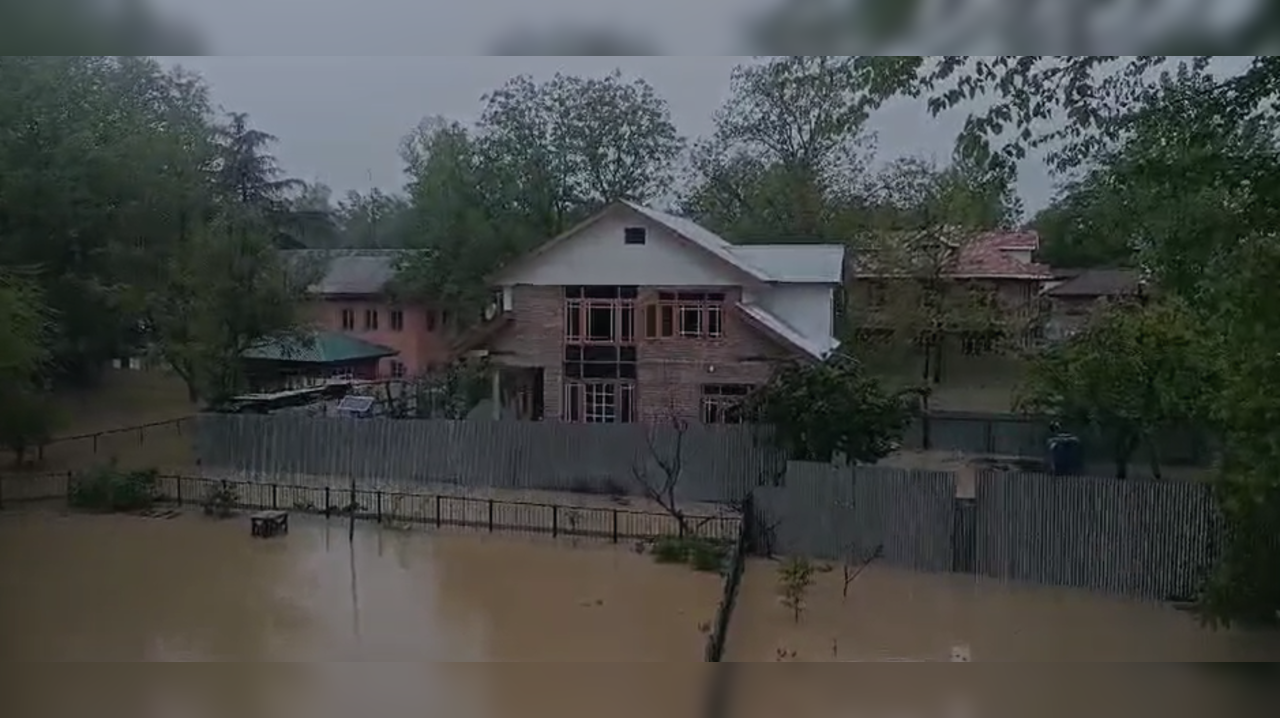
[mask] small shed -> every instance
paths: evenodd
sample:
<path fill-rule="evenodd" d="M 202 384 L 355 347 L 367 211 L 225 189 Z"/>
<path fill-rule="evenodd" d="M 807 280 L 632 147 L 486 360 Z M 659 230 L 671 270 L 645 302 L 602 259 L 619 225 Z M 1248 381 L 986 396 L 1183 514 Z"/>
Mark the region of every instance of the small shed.
<path fill-rule="evenodd" d="M 318 330 L 300 336 L 266 340 L 243 353 L 242 360 L 251 388 L 255 391 L 274 391 L 316 384 L 335 379 L 377 379 L 379 360 L 398 355 L 398 350 L 338 332 Z"/>

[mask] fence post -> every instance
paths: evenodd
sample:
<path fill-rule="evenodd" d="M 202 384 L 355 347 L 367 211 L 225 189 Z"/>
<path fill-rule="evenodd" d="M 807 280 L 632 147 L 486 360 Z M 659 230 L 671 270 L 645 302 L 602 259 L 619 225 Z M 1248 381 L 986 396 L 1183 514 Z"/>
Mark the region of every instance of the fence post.
<path fill-rule="evenodd" d="M 616 544 L 619 540 L 618 529 L 618 511 L 615 507 L 612 511 L 612 521 L 611 536 L 612 542 Z"/>
<path fill-rule="evenodd" d="M 0 510 L 4 510 L 3 489 L 5 478 L 2 476 L 0 476 Z"/>
<path fill-rule="evenodd" d="M 139 426 L 138 432 L 139 444 L 141 445 L 145 444 L 145 426 Z"/>
<path fill-rule="evenodd" d="M 552 505 L 552 534 L 553 538 L 558 536 L 558 505 Z"/>
<path fill-rule="evenodd" d="M 276 483 L 272 483 L 271 488 L 271 500 L 272 510 L 278 510 L 278 486 Z"/>
<path fill-rule="evenodd" d="M 376 489 L 376 510 L 377 522 L 382 525 L 383 522 L 383 494 L 381 489 Z"/>
<path fill-rule="evenodd" d="M 326 518 L 330 518 L 331 514 L 331 508 L 332 504 L 331 499 L 331 491 L 329 486 L 326 486 L 324 490 L 324 500 L 325 504 L 324 513 Z"/>
<path fill-rule="evenodd" d="M 488 530 L 491 534 L 494 530 L 494 519 L 495 501 L 491 497 L 488 501 Z"/>
<path fill-rule="evenodd" d="M 92 453 L 96 455 L 98 451 L 98 441 L 100 434 L 96 433 L 91 435 L 92 441 Z"/>
<path fill-rule="evenodd" d="M 436 527 L 439 528 L 442 526 L 441 497 L 440 495 L 435 495 L 435 507 Z"/>
<path fill-rule="evenodd" d="M 183 504 L 182 487 L 182 475 L 175 475 L 175 497 L 176 503 L 180 508 Z"/>
<path fill-rule="evenodd" d="M 67 479 L 66 500 L 68 505 L 70 505 L 72 497 L 74 474 L 72 471 L 68 470 L 67 475 Z"/>

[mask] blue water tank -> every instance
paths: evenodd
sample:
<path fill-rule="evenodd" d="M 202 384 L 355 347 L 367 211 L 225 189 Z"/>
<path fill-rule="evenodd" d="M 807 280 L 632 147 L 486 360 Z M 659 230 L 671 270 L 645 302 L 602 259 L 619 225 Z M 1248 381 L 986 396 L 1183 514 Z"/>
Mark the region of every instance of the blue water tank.
<path fill-rule="evenodd" d="M 1062 433 L 1052 436 L 1048 441 L 1049 469 L 1053 476 L 1062 476 L 1077 475 L 1083 472 L 1083 452 L 1079 437 L 1069 434 Z"/>

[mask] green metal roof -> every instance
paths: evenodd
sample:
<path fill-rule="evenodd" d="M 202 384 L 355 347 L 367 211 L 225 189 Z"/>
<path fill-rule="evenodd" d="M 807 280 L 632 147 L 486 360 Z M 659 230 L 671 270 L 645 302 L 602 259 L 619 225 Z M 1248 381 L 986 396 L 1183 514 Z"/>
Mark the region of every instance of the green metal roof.
<path fill-rule="evenodd" d="M 398 351 L 389 347 L 365 341 L 354 336 L 332 331 L 317 331 L 298 339 L 276 339 L 266 340 L 243 353 L 244 359 L 321 364 L 342 363 L 377 359 L 398 355 Z"/>

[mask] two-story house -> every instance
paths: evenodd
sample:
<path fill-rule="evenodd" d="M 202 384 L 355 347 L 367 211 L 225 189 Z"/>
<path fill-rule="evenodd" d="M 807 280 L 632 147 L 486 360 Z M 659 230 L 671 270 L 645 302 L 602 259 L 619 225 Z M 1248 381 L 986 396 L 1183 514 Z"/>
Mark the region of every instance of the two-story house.
<path fill-rule="evenodd" d="M 501 295 L 500 309 L 471 347 L 480 344 L 495 365 L 495 403 L 507 416 L 575 422 L 633 422 L 672 416 L 710 423 L 735 421 L 733 409 L 752 388 L 768 380 L 777 362 L 796 358 L 819 361 L 839 346 L 832 333 L 835 295 L 843 277 L 844 247 L 839 245 L 734 245 L 690 220 L 628 202 L 618 202 L 503 269 L 490 279 Z"/>
<path fill-rule="evenodd" d="M 849 309 L 859 330 L 869 335 L 894 331 L 907 315 L 918 312 L 944 318 L 959 338 L 964 354 L 984 354 L 996 345 L 984 324 L 997 323 L 1007 338 L 1024 346 L 1038 341 L 1043 327 L 1044 311 L 1040 298 L 1041 289 L 1055 276 L 1048 266 L 1036 262 L 1033 255 L 1039 248 L 1039 234 L 1030 230 L 1016 231 L 994 231 L 961 238 L 949 239 L 889 236 L 859 252 L 848 282 Z M 920 309 L 931 301 L 942 302 L 942 306 Z M 966 326 L 966 315 L 973 315 L 972 327 Z"/>
<path fill-rule="evenodd" d="M 452 360 L 450 317 L 428 306 L 397 300 L 389 290 L 397 271 L 397 264 L 409 250 L 289 250 L 294 260 L 312 266 L 319 264 L 319 280 L 308 289 L 312 299 L 308 309 L 309 319 L 318 329 L 352 336 L 369 343 L 394 349 L 396 354 L 381 359 L 376 366 L 376 378 L 394 378 L 421 375 Z"/>

